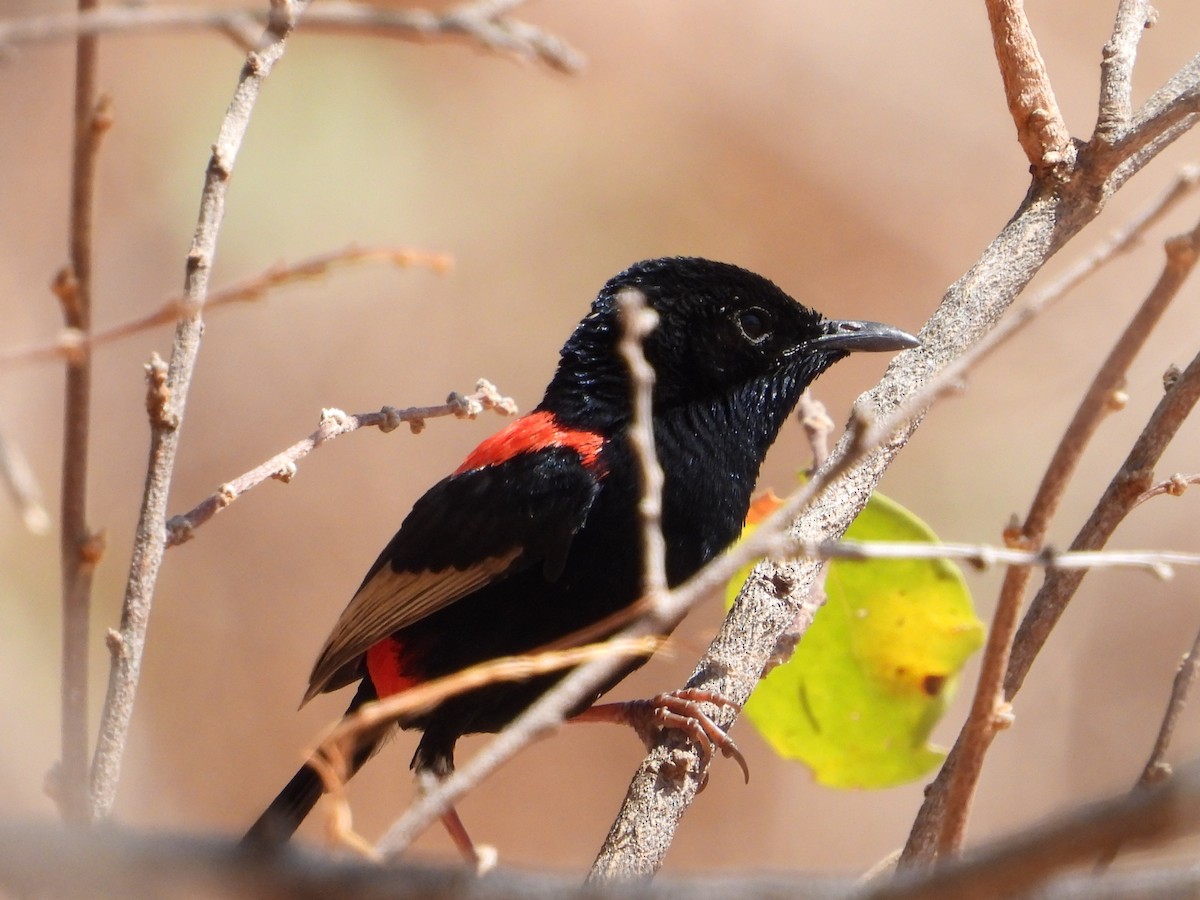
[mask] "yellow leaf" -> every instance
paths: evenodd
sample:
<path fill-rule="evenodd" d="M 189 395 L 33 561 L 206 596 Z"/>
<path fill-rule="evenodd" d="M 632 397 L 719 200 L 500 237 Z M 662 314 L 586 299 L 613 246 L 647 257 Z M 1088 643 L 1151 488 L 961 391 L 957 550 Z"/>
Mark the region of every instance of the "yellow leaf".
<path fill-rule="evenodd" d="M 957 674 L 969 656 L 983 644 L 984 629 L 973 610 L 970 594 L 958 567 L 944 560 L 834 560 L 829 564 L 826 581 L 827 600 L 790 661 L 774 669 L 757 688 L 746 707 L 747 717 L 780 755 L 807 763 L 820 783 L 840 788 L 882 788 L 915 780 L 934 768 L 945 754 L 926 742 L 953 691 Z M 858 541 L 937 541 L 929 527 L 901 506 L 876 493 L 845 536 Z M 759 498 L 748 522 L 748 531 L 780 502 Z M 729 583 L 727 606 L 736 596 L 748 570 Z"/>

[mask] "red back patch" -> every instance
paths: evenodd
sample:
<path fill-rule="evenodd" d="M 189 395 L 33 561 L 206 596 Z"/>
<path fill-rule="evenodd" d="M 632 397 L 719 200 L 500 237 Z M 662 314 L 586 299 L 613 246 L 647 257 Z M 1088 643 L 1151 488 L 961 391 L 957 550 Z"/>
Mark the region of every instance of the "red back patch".
<path fill-rule="evenodd" d="M 569 448 L 578 453 L 585 468 L 590 468 L 596 464 L 604 439 L 599 433 L 561 427 L 552 412 L 540 411 L 519 418 L 502 430 L 483 441 L 453 473 L 457 475 L 468 471 L 502 463 L 521 454 L 559 447 Z"/>

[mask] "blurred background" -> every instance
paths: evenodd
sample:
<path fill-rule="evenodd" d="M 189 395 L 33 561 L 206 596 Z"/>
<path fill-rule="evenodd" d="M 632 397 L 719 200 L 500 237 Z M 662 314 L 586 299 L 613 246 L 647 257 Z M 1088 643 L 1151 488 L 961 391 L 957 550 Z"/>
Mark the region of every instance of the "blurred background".
<path fill-rule="evenodd" d="M 482 52 L 465 42 L 418 42 L 298 33 L 266 86 L 234 173 L 213 287 L 352 243 L 443 250 L 456 260 L 450 275 L 360 266 L 210 315 L 185 423 L 170 512 L 178 513 L 315 428 L 320 410 L 435 404 L 485 375 L 527 410 L 537 402 L 564 339 L 607 277 L 639 258 L 688 253 L 735 262 L 767 275 L 796 297 L 831 315 L 883 319 L 914 331 L 1018 206 L 1029 179 L 1004 103 L 982 2 L 925 4 L 691 0 L 560 2 L 529 3 L 518 14 L 574 44 L 589 62 L 575 77 Z M 156 595 L 142 685 L 115 816 L 137 828 L 237 834 L 255 818 L 349 697 L 325 696 L 296 713 L 312 659 L 334 619 L 415 498 L 501 423 L 487 416 L 478 421 L 434 420 L 421 436 L 365 430 L 304 460 L 294 484 L 267 483 L 168 553 Z M 1133 783 L 1149 750 L 1179 658 L 1200 624 L 1200 575 L 1184 570 L 1170 583 L 1123 571 L 1089 576 L 1016 701 L 1016 725 L 995 742 L 976 803 L 971 836 L 977 842 Z M 997 542 L 1010 515 L 1026 510 L 1049 454 L 1101 358 L 1159 272 L 1162 237 L 1195 223 L 1200 201 L 1191 201 L 1146 243 L 1042 318 L 971 377 L 967 392 L 937 406 L 882 485 L 952 541 Z M 113 94 L 117 118 L 99 159 L 94 321 L 101 328 L 146 313 L 180 290 L 205 164 L 244 56 L 225 37 L 198 32 L 106 37 L 101 48 L 100 86 Z M 835 792 L 815 785 L 804 768 L 777 759 L 743 721 L 734 731 L 753 768 L 750 786 L 721 762 L 681 828 L 666 868 L 861 871 L 904 843 L 923 785 L 872 793 Z M 0 70 L 0 350 L 49 342 L 61 327 L 49 281 L 65 260 L 74 48 L 68 42 L 22 47 Z M 498 845 L 503 863 L 581 871 L 592 861 L 642 753 L 637 739 L 621 729 L 573 728 L 529 748 L 459 807 L 477 840 Z M 59 568 L 56 536 L 30 536 L 5 500 L 0 503 L 0 792 L 3 817 L 53 818 L 41 785 L 58 752 Z M 153 350 L 168 355 L 172 331 L 159 327 L 96 353 L 90 520 L 109 540 L 95 583 L 92 708 L 97 716 L 108 671 L 103 632 L 117 622 L 148 447 L 141 368 Z M 1068 543 L 1160 397 L 1162 371 L 1197 352 L 1200 288 L 1189 284 L 1131 373 L 1129 407 L 1105 423 L 1059 515 L 1052 540 Z M 1068 125 L 1085 139 L 1094 121 L 1098 64 L 1114 4 L 1062 0 L 1028 4 Z M 0 422 L 31 457 L 51 509 L 56 511 L 63 375 L 58 364 L 0 369 Z M 351 784 L 356 827 L 373 839 L 408 803 L 413 735 L 403 735 Z M 1138 54 L 1138 102 L 1200 49 L 1200 5 L 1164 0 Z M 1141 174 L 1045 273 L 1051 275 L 1160 194 L 1200 144 L 1191 134 Z M 1147 503 L 1117 534 L 1113 547 L 1198 550 L 1195 495 Z M 675 655 L 658 657 L 612 695 L 633 698 L 681 685 L 720 617 L 715 598 L 678 629 Z M 820 381 L 817 393 L 838 421 L 887 364 L 870 355 L 845 361 Z M 808 456 L 799 426 L 790 425 L 771 454 L 762 482 L 786 489 Z M 1200 470 L 1195 421 L 1178 436 L 1158 475 Z M 999 575 L 970 573 L 981 616 L 990 618 Z M 1193 711 L 1172 750 L 1177 762 L 1200 752 L 1200 731 Z M 958 731 L 975 668 L 936 736 L 947 744 Z M 436 828 L 417 845 L 423 858 L 456 859 Z M 51 3 L 0 0 L 4 18 L 46 12 Z M 302 834 L 319 841 L 319 816 Z"/>

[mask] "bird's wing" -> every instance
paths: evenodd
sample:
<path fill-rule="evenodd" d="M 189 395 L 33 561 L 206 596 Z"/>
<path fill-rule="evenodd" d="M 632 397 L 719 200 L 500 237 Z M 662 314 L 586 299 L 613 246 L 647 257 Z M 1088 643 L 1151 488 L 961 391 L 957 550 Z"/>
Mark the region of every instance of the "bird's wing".
<path fill-rule="evenodd" d="M 337 688 L 359 677 L 358 658 L 373 644 L 492 582 L 532 565 L 541 564 L 549 581 L 559 576 L 573 537 L 585 521 L 599 483 L 597 473 L 582 465 L 578 454 L 567 448 L 553 448 L 534 453 L 522 453 L 496 464 L 457 473 L 436 484 L 417 503 L 373 566 L 334 626 L 312 670 L 304 703 L 319 693 Z"/>

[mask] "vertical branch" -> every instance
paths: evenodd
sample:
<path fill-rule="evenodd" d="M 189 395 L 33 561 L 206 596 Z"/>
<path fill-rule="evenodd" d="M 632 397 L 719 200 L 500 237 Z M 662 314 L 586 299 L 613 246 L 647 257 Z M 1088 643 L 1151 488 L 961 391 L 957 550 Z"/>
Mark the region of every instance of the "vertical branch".
<path fill-rule="evenodd" d="M 1148 0 L 1121 0 L 1110 39 L 1104 46 L 1102 53 L 1099 107 L 1095 136 L 1110 144 L 1128 129 L 1133 116 L 1132 93 L 1132 81 L 1137 49 L 1142 31 L 1151 24 L 1153 14 Z"/>
<path fill-rule="evenodd" d="M 631 373 L 633 417 L 630 439 L 638 461 L 642 479 L 639 512 L 641 516 L 644 572 L 642 591 L 652 604 L 658 605 L 668 590 L 665 567 L 666 547 L 661 527 L 662 507 L 663 471 L 656 454 L 652 408 L 654 371 L 643 353 L 643 341 L 657 324 L 657 314 L 647 306 L 645 296 L 634 287 L 621 290 L 616 299 L 620 312 L 622 331 L 620 350 Z"/>
<path fill-rule="evenodd" d="M 151 428 L 150 456 L 144 494 L 138 521 L 119 631 L 110 631 L 108 644 L 112 657 L 108 687 L 92 768 L 91 793 L 93 818 L 107 817 L 114 802 L 137 688 L 153 592 L 166 545 L 165 515 L 187 394 L 197 358 L 203 329 L 202 314 L 231 172 L 262 85 L 280 56 L 306 0 L 272 0 L 270 21 L 258 48 L 249 53 L 223 121 L 207 168 L 198 222 L 187 258 L 183 306 L 185 311 L 178 321 L 169 365 L 155 357 L 147 367 L 148 382 L 147 405 Z"/>
<path fill-rule="evenodd" d="M 98 543 L 87 526 L 86 505 L 91 383 L 91 356 L 85 352 L 68 359 L 65 386 L 61 502 L 62 660 L 60 801 L 67 822 L 82 822 L 88 819 L 88 732 L 87 719 L 89 619 L 92 576 L 99 552 Z M 56 278 L 53 288 L 60 301 L 66 327 L 86 336 L 91 327 L 92 235 L 94 180 L 99 139 L 109 122 L 106 99 L 98 107 L 95 87 L 98 49 L 96 36 L 82 35 L 77 38 L 73 145 L 69 224 L 69 264 Z M 82 13 L 97 6 L 98 0 L 78 0 Z"/>
<path fill-rule="evenodd" d="M 1023 0 L 986 0 L 994 47 L 1002 78 L 1006 99 L 1017 130 L 1018 139 L 1036 175 L 1040 177 L 1064 164 L 1071 165 L 1074 155 L 1069 132 L 1059 110 L 1045 66 L 1024 9 Z"/>

